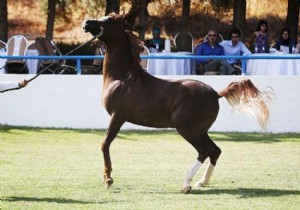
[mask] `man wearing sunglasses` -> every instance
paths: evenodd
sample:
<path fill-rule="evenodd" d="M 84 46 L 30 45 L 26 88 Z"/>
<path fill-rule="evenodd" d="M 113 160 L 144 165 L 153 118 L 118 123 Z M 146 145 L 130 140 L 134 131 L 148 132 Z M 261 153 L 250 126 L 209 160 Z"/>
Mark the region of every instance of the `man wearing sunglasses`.
<path fill-rule="evenodd" d="M 217 74 L 226 75 L 228 71 L 234 71 L 233 67 L 225 60 L 219 59 L 200 59 L 197 61 L 197 65 L 202 66 L 204 70 L 204 74 L 208 75 Z M 196 55 L 210 56 L 220 55 L 224 55 L 224 50 L 222 46 L 217 42 L 217 38 L 218 34 L 215 30 L 209 30 L 207 36 L 208 40 L 201 44 L 198 48 L 196 52 Z"/>
<path fill-rule="evenodd" d="M 230 34 L 231 40 L 225 40 L 220 43 L 221 46 L 223 46 L 225 55 L 232 56 L 248 55 L 252 54 L 248 48 L 246 47 L 244 43 L 243 43 L 239 40 L 241 33 L 239 29 L 235 28 L 231 30 Z M 229 68 L 227 74 L 230 75 L 234 74 L 235 75 L 239 75 L 242 73 L 241 70 L 241 64 L 240 60 L 234 59 L 227 59 L 228 63 L 235 69 L 233 70 Z"/>

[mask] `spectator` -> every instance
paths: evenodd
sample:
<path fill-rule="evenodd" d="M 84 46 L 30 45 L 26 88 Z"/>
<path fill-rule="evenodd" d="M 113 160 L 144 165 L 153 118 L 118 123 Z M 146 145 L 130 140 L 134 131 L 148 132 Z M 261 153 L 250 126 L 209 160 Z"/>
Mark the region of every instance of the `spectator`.
<path fill-rule="evenodd" d="M 26 80 L 22 80 L 18 82 L 16 81 L 8 81 L 4 82 L 0 81 L 0 91 L 7 90 L 7 89 L 11 89 L 20 87 L 21 88 L 25 87 L 28 83 Z"/>
<path fill-rule="evenodd" d="M 239 29 L 235 28 L 231 30 L 230 34 L 231 40 L 225 40 L 220 43 L 221 47 L 222 45 L 224 49 L 224 54 L 228 56 L 232 56 L 249 55 L 251 54 L 250 50 L 245 46 L 245 44 L 240 41 L 240 37 L 241 33 Z M 239 75 L 242 73 L 241 70 L 241 64 L 240 60 L 234 59 L 227 59 L 228 63 L 236 70 L 231 74 Z M 230 74 L 230 72 L 227 73 Z"/>
<path fill-rule="evenodd" d="M 280 51 L 284 51 L 284 48 L 286 48 L 290 55 L 291 54 L 295 52 L 292 52 L 294 46 L 295 49 L 296 47 L 296 42 L 293 40 L 292 39 L 290 35 L 290 31 L 289 28 L 285 27 L 281 30 L 280 37 L 276 42 L 276 46 L 275 44 L 276 50 Z"/>
<path fill-rule="evenodd" d="M 210 30 L 207 35 L 208 39 L 208 40 L 203 43 L 197 48 L 196 55 L 203 55 L 207 56 L 212 55 L 224 55 L 224 50 L 222 46 L 216 41 L 218 35 L 216 31 L 214 30 Z M 203 66 L 204 74 L 208 74 L 211 72 L 220 72 L 221 75 L 225 75 L 229 72 L 232 73 L 235 71 L 233 67 L 225 60 L 219 59 L 200 59 L 197 61 L 197 65 Z"/>
<path fill-rule="evenodd" d="M 251 48 L 253 45 L 254 42 L 254 53 L 267 53 L 269 52 L 268 41 L 268 25 L 266 21 L 264 20 L 259 20 L 256 31 L 254 32 L 252 37 L 251 40 Z"/>
<path fill-rule="evenodd" d="M 164 47 L 165 41 L 165 39 L 161 37 L 161 31 L 159 27 L 154 26 L 152 30 L 152 34 L 153 38 L 145 41 L 145 45 L 149 50 L 151 52 L 160 52 L 164 50 L 165 46 Z"/>

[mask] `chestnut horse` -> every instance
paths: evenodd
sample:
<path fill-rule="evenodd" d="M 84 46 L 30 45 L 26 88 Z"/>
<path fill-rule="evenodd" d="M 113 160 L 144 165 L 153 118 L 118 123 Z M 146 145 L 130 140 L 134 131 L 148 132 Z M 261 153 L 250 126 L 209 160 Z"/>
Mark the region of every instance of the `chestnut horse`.
<path fill-rule="evenodd" d="M 176 128 L 179 134 L 195 148 L 198 153 L 197 159 L 188 172 L 183 184 L 183 192 L 187 193 L 191 191 L 190 183 L 193 177 L 204 161 L 209 157 L 210 163 L 202 179 L 195 183 L 196 187 L 208 184 L 210 178 L 215 165 L 221 153 L 220 148 L 212 141 L 208 135 L 208 130 L 216 119 L 219 109 L 219 105 L 218 98 L 225 97 L 232 106 L 237 106 L 242 110 L 252 113 L 257 119 L 261 126 L 265 127 L 267 123 L 269 115 L 268 105 L 265 101 L 264 93 L 259 91 L 250 80 L 246 80 L 231 83 L 228 87 L 221 91 L 217 92 L 209 86 L 199 81 L 193 80 L 184 80 L 170 81 L 157 78 L 145 72 L 139 63 L 140 61 L 139 53 L 143 50 L 143 42 L 138 39 L 129 31 L 125 30 L 125 17 L 113 13 L 99 19 L 85 20 L 82 28 L 106 44 L 106 52 L 103 63 L 103 82 L 102 103 L 111 117 L 110 123 L 105 135 L 102 145 L 102 150 L 104 158 L 104 182 L 108 188 L 113 182 L 111 175 L 112 166 L 109 149 L 112 142 L 125 122 L 130 122 L 139 125 L 160 128 Z"/>

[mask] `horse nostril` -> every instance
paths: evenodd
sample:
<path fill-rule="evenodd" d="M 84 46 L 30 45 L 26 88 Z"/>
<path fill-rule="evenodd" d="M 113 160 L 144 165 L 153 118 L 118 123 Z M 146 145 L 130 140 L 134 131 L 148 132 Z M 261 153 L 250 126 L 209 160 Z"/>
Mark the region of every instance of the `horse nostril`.
<path fill-rule="evenodd" d="M 88 20 L 84 20 L 86 21 L 83 21 L 82 26 L 83 29 L 85 30 L 87 26 Z"/>

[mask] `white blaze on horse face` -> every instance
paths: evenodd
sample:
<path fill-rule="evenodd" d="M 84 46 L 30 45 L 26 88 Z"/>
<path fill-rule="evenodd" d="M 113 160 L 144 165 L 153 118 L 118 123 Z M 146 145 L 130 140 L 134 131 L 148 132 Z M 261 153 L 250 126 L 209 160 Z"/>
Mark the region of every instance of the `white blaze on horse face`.
<path fill-rule="evenodd" d="M 202 164 L 199 160 L 196 160 L 196 161 L 188 171 L 186 178 L 184 179 L 183 188 L 190 186 L 190 181 L 191 183 L 192 179 L 196 173 L 199 169 Z"/>
<path fill-rule="evenodd" d="M 107 16 L 104 16 L 104 17 L 97 19 L 97 21 L 101 22 L 105 22 L 111 17 Z"/>

